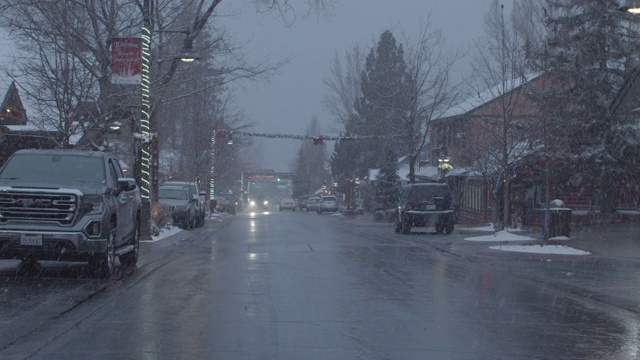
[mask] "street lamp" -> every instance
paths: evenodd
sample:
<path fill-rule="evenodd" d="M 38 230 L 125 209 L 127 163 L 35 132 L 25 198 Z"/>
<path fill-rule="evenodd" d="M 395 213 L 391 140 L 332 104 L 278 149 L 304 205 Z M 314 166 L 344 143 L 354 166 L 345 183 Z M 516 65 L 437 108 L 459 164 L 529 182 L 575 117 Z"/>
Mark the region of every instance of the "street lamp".
<path fill-rule="evenodd" d="M 622 11 L 626 11 L 635 14 L 640 14 L 640 0 L 622 0 L 618 9 Z"/>
<path fill-rule="evenodd" d="M 448 156 L 443 158 L 438 158 L 438 169 L 440 172 L 443 180 L 448 171 L 449 171 L 454 168 L 451 164 L 451 160 Z"/>
<path fill-rule="evenodd" d="M 151 11 L 151 0 L 143 0 L 142 50 L 141 93 L 141 106 L 140 133 L 135 135 L 137 142 L 137 152 L 136 157 L 137 167 L 136 176 L 140 189 L 142 201 L 140 237 L 144 240 L 151 240 L 151 187 L 157 185 L 157 181 L 158 161 L 158 148 L 154 124 L 151 123 L 150 84 L 151 42 L 152 38 Z M 159 32 L 173 32 L 187 34 L 183 48 L 179 56 L 181 60 L 189 62 L 201 58 L 192 50 L 192 40 L 189 36 L 190 32 L 186 30 L 175 31 L 165 30 Z M 152 167 L 151 160 L 155 163 Z"/>

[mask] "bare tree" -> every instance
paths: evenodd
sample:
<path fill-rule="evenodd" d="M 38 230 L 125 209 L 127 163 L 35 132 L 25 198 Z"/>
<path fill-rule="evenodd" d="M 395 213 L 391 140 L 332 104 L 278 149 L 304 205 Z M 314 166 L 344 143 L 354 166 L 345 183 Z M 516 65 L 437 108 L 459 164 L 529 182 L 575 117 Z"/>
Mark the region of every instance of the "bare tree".
<path fill-rule="evenodd" d="M 360 47 L 356 44 L 350 49 L 345 51 L 342 61 L 337 52 L 332 60 L 330 67 L 330 76 L 324 80 L 324 84 L 329 90 L 328 94 L 323 95 L 322 104 L 330 115 L 333 116 L 333 120 L 339 131 L 343 131 L 346 127 L 349 120 L 354 118 L 356 112 L 354 106 L 356 99 L 362 95 L 360 84 L 361 74 L 364 68 L 364 56 Z"/>
<path fill-rule="evenodd" d="M 18 83 L 33 111 L 30 117 L 35 123 L 48 130 L 55 129 L 61 136 L 60 147 L 69 147 L 73 136 L 93 128 L 100 133 L 106 129 L 106 125 L 112 118 L 120 89 L 109 84 L 110 38 L 139 28 L 139 21 L 135 21 L 136 8 L 131 3 L 109 2 L 96 7 L 91 2 L 76 2 L 24 1 L 4 0 L 0 22 L 9 32 L 16 45 L 18 58 L 31 59 L 31 61 L 15 61 L 14 71 L 7 74 Z M 100 137 L 90 140 L 90 146 L 101 149 L 102 143 Z M 82 104 L 94 104 L 91 109 Z"/>
<path fill-rule="evenodd" d="M 440 31 L 436 28 L 428 17 L 422 25 L 415 43 L 405 35 L 407 44 L 410 44 L 406 53 L 408 91 L 406 96 L 410 105 L 408 113 L 403 121 L 405 136 L 404 140 L 409 142 L 411 151 L 409 155 L 410 164 L 409 182 L 415 182 L 415 165 L 428 139 L 429 127 L 432 120 L 439 118 L 457 102 L 463 89 L 464 79 L 452 79 L 452 70 L 456 63 L 462 58 L 463 53 L 460 49 L 450 53 L 444 49 L 444 39 Z"/>
<path fill-rule="evenodd" d="M 515 16 L 508 21 L 504 15 L 504 7 L 494 0 L 485 18 L 486 37 L 476 43 L 473 67 L 474 73 L 477 77 L 477 92 L 483 94 L 486 99 L 494 99 L 493 106 L 485 110 L 485 116 L 475 124 L 480 137 L 486 140 L 483 151 L 474 151 L 474 153 L 489 157 L 487 161 L 476 159 L 476 164 L 491 163 L 497 165 L 491 176 L 496 184 L 494 196 L 501 197 L 494 219 L 497 230 L 510 222 L 510 182 L 516 165 L 531 148 L 536 139 L 530 136 L 531 118 L 526 115 L 527 99 L 524 92 L 519 89 L 534 76 L 526 73 L 526 61 L 524 41 L 516 27 Z"/>
<path fill-rule="evenodd" d="M 295 175 L 293 180 L 294 192 L 294 196 L 299 196 L 307 194 L 311 194 L 318 189 L 324 184 L 326 171 L 325 170 L 327 159 L 327 153 L 326 146 L 309 142 L 302 142 L 292 166 L 292 171 Z M 311 120 L 306 133 L 307 136 L 318 136 L 322 134 L 317 117 L 314 116 Z"/>

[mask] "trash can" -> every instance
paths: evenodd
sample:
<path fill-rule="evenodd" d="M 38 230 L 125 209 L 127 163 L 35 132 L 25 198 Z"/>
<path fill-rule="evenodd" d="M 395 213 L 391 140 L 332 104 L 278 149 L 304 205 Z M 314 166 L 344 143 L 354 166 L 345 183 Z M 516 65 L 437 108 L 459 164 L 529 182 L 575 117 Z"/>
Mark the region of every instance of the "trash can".
<path fill-rule="evenodd" d="M 557 199 L 550 202 L 550 223 L 549 236 L 552 237 L 563 236 L 570 237 L 570 233 L 571 209 L 567 208 L 562 200 Z"/>

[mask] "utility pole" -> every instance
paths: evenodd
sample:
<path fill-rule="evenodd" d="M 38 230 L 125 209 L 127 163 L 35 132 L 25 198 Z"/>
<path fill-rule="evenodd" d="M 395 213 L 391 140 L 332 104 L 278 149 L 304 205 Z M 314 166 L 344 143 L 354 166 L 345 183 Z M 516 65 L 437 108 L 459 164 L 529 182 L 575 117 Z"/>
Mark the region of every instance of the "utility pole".
<path fill-rule="evenodd" d="M 141 107 L 140 132 L 137 137 L 136 168 L 136 179 L 140 187 L 141 193 L 142 203 L 140 223 L 140 237 L 144 240 L 151 240 L 151 209 L 150 186 L 151 186 L 150 175 L 151 171 L 150 166 L 151 143 L 155 134 L 151 132 L 150 121 L 150 63 L 151 27 L 151 20 L 150 15 L 151 9 L 150 0 L 143 0 L 142 53 L 141 90 Z"/>

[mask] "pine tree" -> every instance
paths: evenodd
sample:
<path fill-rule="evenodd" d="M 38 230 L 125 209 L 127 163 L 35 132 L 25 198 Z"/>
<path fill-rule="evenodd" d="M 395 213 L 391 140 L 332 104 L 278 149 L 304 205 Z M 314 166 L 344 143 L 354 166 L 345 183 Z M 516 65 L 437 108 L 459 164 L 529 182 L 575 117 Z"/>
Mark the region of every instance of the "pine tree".
<path fill-rule="evenodd" d="M 392 149 L 386 149 L 383 154 L 380 170 L 376 177 L 375 194 L 375 207 L 381 209 L 390 209 L 396 207 L 400 191 L 401 180 L 397 173 L 398 169 L 397 162 L 397 157 Z"/>
<path fill-rule="evenodd" d="M 635 47 L 640 37 L 635 23 L 639 20 L 616 10 L 619 2 L 612 0 L 548 0 L 546 4 L 546 27 L 549 34 L 545 45 L 536 51 L 532 63 L 538 64 L 538 70 L 550 72 L 555 86 L 537 93 L 540 108 L 546 110 L 546 118 L 554 123 L 554 129 L 564 129 L 567 152 L 571 155 L 565 158 L 566 177 L 578 174 L 589 183 L 582 183 L 600 190 L 603 211 L 613 211 L 615 204 L 616 183 L 610 179 L 619 179 L 630 171 L 637 172 L 637 159 L 623 158 L 630 153 L 619 149 L 629 143 L 628 122 L 611 110 L 611 105 L 623 83 L 630 64 L 637 52 Z M 630 136 L 636 137 L 637 131 Z M 625 164 L 634 164 L 631 168 Z"/>
<path fill-rule="evenodd" d="M 293 166 L 293 173 L 295 174 L 293 180 L 293 194 L 295 197 L 303 195 L 311 194 L 318 189 L 324 184 L 325 176 L 325 167 L 327 158 L 326 145 L 315 145 L 310 142 L 303 142 L 298 151 Z M 316 136 L 320 135 L 320 129 L 317 118 L 313 117 L 306 132 L 307 136 Z"/>
<path fill-rule="evenodd" d="M 392 149 L 397 154 L 405 154 L 409 152 L 409 144 L 400 137 L 403 132 L 403 122 L 409 111 L 409 102 L 406 96 L 407 78 L 403 47 L 397 44 L 391 32 L 387 30 L 383 32 L 375 49 L 371 49 L 366 59 L 365 69 L 361 76 L 361 84 L 362 96 L 357 99 L 355 105 L 356 115 L 351 123 L 354 134 L 368 136 L 384 136 L 384 139 L 358 140 L 361 158 L 358 165 L 359 170 L 379 167 L 379 149 L 385 147 Z"/>

